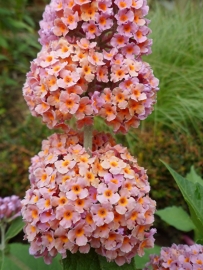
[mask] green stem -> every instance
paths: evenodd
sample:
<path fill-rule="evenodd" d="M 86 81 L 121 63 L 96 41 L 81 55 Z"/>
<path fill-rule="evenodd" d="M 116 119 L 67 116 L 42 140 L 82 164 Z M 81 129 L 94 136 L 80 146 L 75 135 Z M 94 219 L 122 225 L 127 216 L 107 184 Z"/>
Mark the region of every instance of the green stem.
<path fill-rule="evenodd" d="M 1 232 L 1 240 L 0 255 L 0 269 L 3 269 L 4 260 L 5 250 L 6 245 L 5 241 L 5 237 L 6 225 L 3 221 L 1 224 L 0 222 Z"/>
<path fill-rule="evenodd" d="M 0 225 L 1 229 L 1 247 L 2 253 L 4 251 L 5 247 L 5 235 L 6 225 L 3 221 Z"/>
<path fill-rule="evenodd" d="M 92 146 L 93 132 L 93 125 L 86 125 L 88 126 L 84 126 L 84 146 L 87 152 L 91 155 L 92 150 Z"/>

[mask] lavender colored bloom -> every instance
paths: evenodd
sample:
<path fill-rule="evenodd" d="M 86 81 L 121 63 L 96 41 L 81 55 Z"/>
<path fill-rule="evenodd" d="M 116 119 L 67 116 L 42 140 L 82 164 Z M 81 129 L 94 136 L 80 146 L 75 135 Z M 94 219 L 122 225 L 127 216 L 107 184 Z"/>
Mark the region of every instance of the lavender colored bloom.
<path fill-rule="evenodd" d="M 18 196 L 14 195 L 13 195 L 9 197 L 0 198 L 0 222 L 2 221 L 7 222 L 5 221 L 10 221 L 17 217 L 18 216 L 20 216 L 21 204 L 20 198 Z"/>
<path fill-rule="evenodd" d="M 203 268 L 203 246 L 198 244 L 195 244 L 191 246 L 185 245 L 178 245 L 174 244 L 170 247 L 162 247 L 160 254 L 161 255 L 151 255 L 150 258 L 150 262 L 147 263 L 145 268 L 142 270 L 147 270 L 151 269 L 156 270 L 168 269 L 170 270 L 181 269 L 202 270 Z"/>

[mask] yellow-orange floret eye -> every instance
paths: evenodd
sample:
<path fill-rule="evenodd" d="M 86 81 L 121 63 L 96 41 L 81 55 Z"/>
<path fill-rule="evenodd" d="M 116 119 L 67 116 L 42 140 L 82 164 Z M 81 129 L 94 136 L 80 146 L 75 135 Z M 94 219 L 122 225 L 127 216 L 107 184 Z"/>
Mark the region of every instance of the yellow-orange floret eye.
<path fill-rule="evenodd" d="M 73 81 L 72 77 L 68 76 L 67 75 L 64 79 L 65 82 L 67 83 L 71 83 Z"/>
<path fill-rule="evenodd" d="M 72 189 L 75 194 L 79 194 L 81 191 L 81 186 L 79 185 L 74 185 L 72 188 Z"/>
<path fill-rule="evenodd" d="M 77 237 L 79 237 L 83 235 L 84 235 L 84 230 L 81 228 L 77 230 L 76 231 L 75 233 Z"/>
<path fill-rule="evenodd" d="M 124 197 L 121 197 L 118 203 L 123 206 L 126 206 L 128 204 L 128 200 Z"/>
<path fill-rule="evenodd" d="M 62 162 L 62 166 L 65 167 L 69 165 L 70 163 L 70 161 L 68 160 L 66 160 Z"/>
<path fill-rule="evenodd" d="M 101 208 L 100 210 L 99 208 L 98 215 L 103 218 L 106 217 L 107 213 L 107 210 L 105 208 Z"/>
<path fill-rule="evenodd" d="M 63 53 L 65 53 L 69 51 L 69 48 L 66 46 L 62 46 L 61 50 L 62 50 Z"/>
<path fill-rule="evenodd" d="M 137 219 L 138 213 L 136 212 L 134 212 L 132 213 L 130 218 L 132 219 L 130 220 L 134 220 L 133 221 Z"/>
<path fill-rule="evenodd" d="M 85 219 L 88 224 L 92 224 L 93 222 L 93 220 L 91 214 L 87 214 L 86 218 Z"/>
<path fill-rule="evenodd" d="M 38 211 L 37 210 L 33 210 L 32 213 L 33 220 L 34 218 L 35 220 L 38 216 Z"/>
<path fill-rule="evenodd" d="M 104 193 L 105 197 L 109 197 L 108 198 L 112 197 L 113 193 L 111 190 L 106 190 Z"/>
<path fill-rule="evenodd" d="M 73 100 L 68 100 L 66 101 L 66 105 L 68 108 L 72 108 L 74 105 L 75 104 Z"/>
<path fill-rule="evenodd" d="M 34 202 L 36 203 L 39 199 L 40 198 L 36 195 L 33 199 Z"/>
<path fill-rule="evenodd" d="M 74 22 L 74 16 L 73 15 L 69 15 L 67 19 L 67 22 L 71 24 L 72 23 Z"/>
<path fill-rule="evenodd" d="M 124 172 L 127 174 L 131 173 L 130 172 L 130 169 L 128 168 L 124 168 Z"/>
<path fill-rule="evenodd" d="M 47 56 L 46 59 L 47 62 L 51 62 L 53 59 L 53 57 L 51 56 Z"/>
<path fill-rule="evenodd" d="M 88 29 L 90 33 L 94 34 L 96 31 L 96 26 L 92 25 L 88 26 Z"/>
<path fill-rule="evenodd" d="M 107 9 L 107 7 L 105 3 L 101 2 L 99 2 L 99 8 L 103 11 L 105 12 Z"/>
<path fill-rule="evenodd" d="M 112 108 L 111 107 L 107 107 L 106 110 L 106 114 L 109 115 L 114 114 L 114 112 Z"/>
<path fill-rule="evenodd" d="M 70 220 L 72 217 L 72 212 L 70 211 L 66 211 L 64 214 L 64 218 L 68 220 Z"/>
<path fill-rule="evenodd" d="M 132 188 L 132 184 L 127 182 L 125 185 L 125 189 L 126 188 L 129 190 L 133 189 Z"/>
<path fill-rule="evenodd" d="M 68 242 L 68 238 L 66 236 L 62 235 L 61 237 L 60 235 L 60 238 L 63 243 L 67 243 Z"/>
<path fill-rule="evenodd" d="M 121 69 L 120 69 L 116 71 L 116 75 L 117 77 L 121 77 L 125 74 L 123 70 Z"/>
<path fill-rule="evenodd" d="M 121 1 L 119 4 L 120 7 L 122 8 L 126 8 L 127 4 L 126 6 L 126 3 Z"/>
<path fill-rule="evenodd" d="M 57 145 L 58 148 L 62 146 L 62 143 L 60 142 L 58 142 Z"/>
<path fill-rule="evenodd" d="M 191 261 L 190 260 L 187 256 L 184 261 L 187 262 Z"/>
<path fill-rule="evenodd" d="M 68 180 L 70 180 L 70 176 L 66 175 L 67 176 L 63 176 L 62 179 L 62 183 L 64 183 Z"/>
<path fill-rule="evenodd" d="M 113 162 L 110 162 L 110 165 L 113 167 L 117 167 L 118 165 L 119 164 L 115 161 L 111 161 Z"/>
<path fill-rule="evenodd" d="M 50 200 L 48 198 L 45 202 L 45 206 L 46 208 L 50 206 Z"/>
<path fill-rule="evenodd" d="M 36 227 L 31 225 L 30 228 L 33 233 L 37 232 L 36 231 Z"/>
<path fill-rule="evenodd" d="M 87 177 L 88 181 L 93 181 L 95 178 L 93 173 L 89 172 L 86 173 L 86 179 Z"/>
<path fill-rule="evenodd" d="M 61 197 L 59 200 L 59 205 L 63 205 L 68 201 L 66 197 Z"/>
<path fill-rule="evenodd" d="M 44 181 L 47 179 L 47 174 L 45 172 L 43 175 L 42 173 L 41 180 Z"/>
<path fill-rule="evenodd" d="M 48 81 L 48 86 L 50 87 L 56 84 L 56 78 L 53 78 Z"/>
<path fill-rule="evenodd" d="M 105 25 L 106 23 L 106 18 L 102 17 L 99 19 L 99 23 L 102 25 Z"/>
<path fill-rule="evenodd" d="M 137 37 L 140 38 L 142 37 L 142 32 L 138 30 L 136 34 Z"/>
<path fill-rule="evenodd" d="M 85 204 L 85 200 L 83 199 L 77 199 L 75 202 L 76 205 L 80 207 L 83 207 Z"/>
<path fill-rule="evenodd" d="M 116 95 L 116 100 L 119 102 L 123 101 L 125 98 L 123 94 L 121 93 L 120 93 Z"/>
<path fill-rule="evenodd" d="M 123 29 L 124 29 L 125 32 L 130 32 L 131 30 L 131 26 L 129 25 L 124 25 Z"/>
<path fill-rule="evenodd" d="M 90 74 L 91 72 L 91 68 L 89 66 L 85 66 L 84 65 L 83 70 L 85 74 Z"/>
<path fill-rule="evenodd" d="M 121 220 L 121 215 L 119 213 L 115 212 L 114 215 L 114 220 L 118 222 L 119 221 Z"/>
<path fill-rule="evenodd" d="M 47 238 L 48 242 L 52 242 L 53 241 L 53 237 L 49 234 L 48 233 Z"/>
<path fill-rule="evenodd" d="M 111 182 L 115 184 L 118 184 L 118 180 L 114 178 L 115 179 L 111 179 Z"/>
<path fill-rule="evenodd" d="M 124 22 L 129 18 L 124 14 L 120 16 L 120 21 Z"/>
<path fill-rule="evenodd" d="M 80 161 L 86 163 L 88 160 L 88 158 L 83 156 L 81 158 L 80 156 Z"/>
<path fill-rule="evenodd" d="M 130 243 L 128 242 L 130 241 L 129 238 L 125 237 L 123 241 L 124 244 Z"/>

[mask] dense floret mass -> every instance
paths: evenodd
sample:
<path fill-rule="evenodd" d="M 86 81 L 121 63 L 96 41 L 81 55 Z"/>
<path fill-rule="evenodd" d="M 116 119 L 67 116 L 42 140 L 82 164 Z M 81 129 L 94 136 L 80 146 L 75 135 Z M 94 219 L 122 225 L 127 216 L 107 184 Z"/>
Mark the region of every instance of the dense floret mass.
<path fill-rule="evenodd" d="M 149 64 L 140 60 L 140 59 L 126 53 L 122 50 L 114 48 L 109 51 L 101 51 L 98 47 L 96 42 L 91 42 L 85 38 L 73 44 L 69 43 L 64 37 L 51 42 L 48 45 L 43 47 L 37 57 L 31 64 L 31 70 L 27 75 L 27 79 L 23 89 L 23 94 L 33 116 L 40 116 L 50 129 L 62 124 L 68 126 L 68 121 L 74 117 L 80 129 L 83 125 L 92 123 L 94 116 L 99 116 L 104 119 L 108 125 L 112 126 L 115 132 L 121 132 L 126 133 L 131 127 L 135 128 L 139 126 L 140 120 L 144 120 L 153 110 L 153 106 L 156 101 L 156 93 L 158 89 L 158 81 L 154 76 Z"/>
<path fill-rule="evenodd" d="M 71 42 L 85 38 L 89 40 L 96 41 L 100 49 L 108 49 L 115 48 L 125 54 L 132 56 L 139 56 L 151 53 L 151 48 L 152 40 L 148 39 L 148 35 L 151 31 L 148 27 L 149 22 L 145 17 L 148 13 L 149 8 L 146 0 L 117 0 L 113 1 L 99 0 L 52 0 L 50 4 L 46 6 L 45 11 L 43 15 L 43 19 L 40 23 L 39 40 L 42 45 L 46 45 L 53 40 L 58 40 L 59 37 L 64 37 Z"/>
<path fill-rule="evenodd" d="M 15 195 L 13 195 L 9 197 L 0 198 L 0 223 L 3 222 L 7 223 L 16 218 L 16 217 L 21 215 L 21 201 L 19 197 Z"/>
<path fill-rule="evenodd" d="M 65 258 L 67 249 L 73 253 L 77 252 L 86 253 L 92 248 L 98 253 L 106 257 L 108 261 L 114 261 L 119 265 L 130 262 L 133 257 L 138 253 L 141 257 L 144 253 L 144 248 L 153 247 L 155 229 L 150 229 L 153 222 L 156 203 L 149 196 L 150 187 L 145 169 L 139 166 L 136 159 L 132 157 L 126 148 L 115 144 L 114 140 L 108 135 L 102 134 L 95 134 L 93 139 L 95 147 L 91 154 L 86 151 L 82 144 L 82 135 L 71 132 L 71 134 L 55 134 L 42 142 L 42 151 L 32 159 L 32 164 L 29 169 L 31 186 L 22 202 L 22 214 L 26 225 L 24 229 L 26 238 L 30 243 L 30 253 L 36 257 L 43 256 L 46 263 L 50 263 L 52 258 L 59 253 Z"/>
<path fill-rule="evenodd" d="M 178 245 L 174 244 L 170 247 L 162 247 L 161 250 L 160 255 L 151 255 L 150 257 L 150 261 L 143 270 L 151 270 L 149 269 L 158 270 L 165 270 L 163 269 L 176 270 L 184 269 L 193 270 L 202 270 L 203 268 L 203 246 L 198 244 L 190 245 L 192 246 L 184 245 Z"/>

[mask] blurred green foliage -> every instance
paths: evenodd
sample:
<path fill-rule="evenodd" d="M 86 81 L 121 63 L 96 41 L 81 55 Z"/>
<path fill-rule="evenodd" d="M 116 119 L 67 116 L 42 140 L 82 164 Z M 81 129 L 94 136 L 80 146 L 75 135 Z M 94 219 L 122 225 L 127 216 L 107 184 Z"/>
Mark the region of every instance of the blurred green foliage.
<path fill-rule="evenodd" d="M 41 143 L 39 138 L 46 129 L 39 123 L 38 119 L 32 120 L 22 97 L 22 87 L 25 80 L 25 75 L 29 70 L 30 61 L 34 58 L 41 47 L 37 40 L 37 33 L 38 23 L 32 15 L 33 8 L 35 3 L 24 0 L 0 0 L 0 123 L 1 127 L 0 138 L 0 188 L 1 192 L 0 196 L 10 195 L 15 193 L 23 197 L 27 185 L 29 185 L 27 172 L 30 161 L 30 157 L 35 154 L 37 145 Z M 38 10 L 41 14 L 45 6 L 41 1 L 42 8 Z"/>

